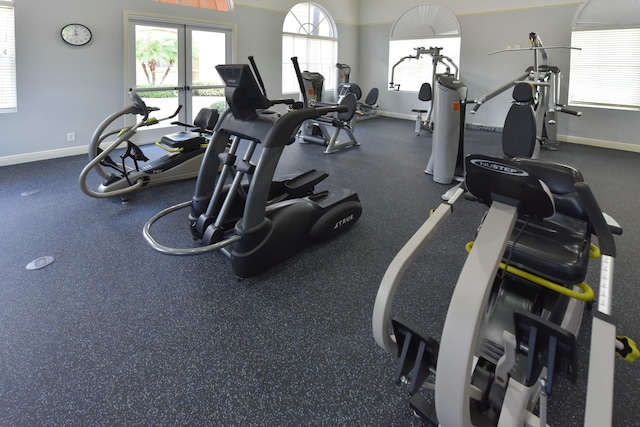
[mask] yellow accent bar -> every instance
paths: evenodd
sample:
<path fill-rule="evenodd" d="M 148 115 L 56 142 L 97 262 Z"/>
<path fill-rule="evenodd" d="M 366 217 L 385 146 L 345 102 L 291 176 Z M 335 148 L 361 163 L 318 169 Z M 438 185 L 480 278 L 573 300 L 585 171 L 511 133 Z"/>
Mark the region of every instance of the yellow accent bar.
<path fill-rule="evenodd" d="M 615 337 L 619 342 L 623 349 L 616 348 L 617 355 L 625 361 L 631 363 L 637 360 L 640 356 L 640 351 L 633 340 L 626 336 L 619 336 L 619 335 Z M 624 353 L 624 357 L 621 350 L 625 350 Z"/>
<path fill-rule="evenodd" d="M 595 296 L 594 291 L 584 281 L 576 285 L 583 291 L 581 292 L 575 291 L 566 287 L 552 282 L 548 280 L 512 266 L 507 266 L 504 262 L 500 262 L 500 269 L 504 270 L 506 266 L 506 271 L 512 274 L 561 294 L 578 300 L 587 302 L 593 300 Z M 469 253 L 474 243 L 473 241 L 466 244 L 465 248 Z"/>
<path fill-rule="evenodd" d="M 155 145 L 164 150 L 171 153 L 178 153 L 183 151 L 184 149 L 185 148 L 181 147 L 174 149 L 168 147 L 163 144 L 159 141 L 155 142 Z"/>

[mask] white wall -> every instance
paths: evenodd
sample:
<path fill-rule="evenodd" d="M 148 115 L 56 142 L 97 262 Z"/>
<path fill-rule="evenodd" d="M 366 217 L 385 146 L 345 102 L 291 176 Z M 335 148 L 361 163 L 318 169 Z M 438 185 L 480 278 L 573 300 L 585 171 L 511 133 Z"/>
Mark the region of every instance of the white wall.
<path fill-rule="evenodd" d="M 536 32 L 541 38 L 545 46 L 569 46 L 571 42 L 571 26 L 574 15 L 581 3 L 573 1 L 541 0 L 534 3 L 526 0 L 486 0 L 481 2 L 465 0 L 439 1 L 455 13 L 461 26 L 461 67 L 460 77 L 469 89 L 469 99 L 479 98 L 522 74 L 527 67 L 534 64 L 531 52 L 510 52 L 489 56 L 490 52 L 517 45 L 527 46 L 529 32 Z M 379 102 L 381 112 L 397 117 L 410 117 L 412 108 L 420 107 L 416 94 L 392 92 L 386 90 L 388 83 L 388 39 L 393 22 L 409 9 L 431 1 L 409 0 L 396 0 L 392 2 L 373 0 L 361 0 L 360 65 L 362 78 L 359 83 L 364 87 L 378 86 L 381 90 Z M 640 152 L 640 122 L 637 111 L 610 110 L 591 108 L 581 108 L 582 118 L 558 113 L 558 133 L 561 140 Z M 467 122 L 490 126 L 502 126 L 511 100 L 509 91 L 486 103 L 475 116 L 467 113 Z M 563 76 L 560 102 L 566 103 L 569 77 L 569 52 L 565 50 L 549 50 L 550 64 L 561 68 Z M 610 90 L 625 90 L 613 86 Z"/>
<path fill-rule="evenodd" d="M 84 153 L 94 130 L 100 122 L 110 114 L 124 107 L 128 101 L 125 84 L 124 35 L 124 10 L 187 19 L 213 21 L 234 25 L 236 29 L 235 58 L 237 62 L 246 62 L 249 55 L 254 55 L 271 97 L 278 97 L 281 85 L 281 31 L 285 13 L 298 1 L 292 0 L 270 1 L 267 8 L 261 1 L 245 1 L 247 5 L 237 4 L 233 12 L 225 13 L 158 3 L 147 0 L 111 0 L 104 2 L 78 2 L 74 0 L 59 0 L 54 3 L 44 0 L 16 1 L 16 29 L 18 113 L 0 114 L 0 166 L 55 157 Z M 337 22 L 340 41 L 338 60 L 355 66 L 358 44 L 357 1 L 342 5 L 338 0 L 322 0 L 322 4 Z M 71 48 L 60 39 L 59 33 L 62 26 L 71 22 L 80 22 L 91 28 L 94 38 L 87 46 Z M 76 142 L 67 142 L 68 132 L 76 132 Z"/>
<path fill-rule="evenodd" d="M 243 63 L 250 54 L 255 56 L 271 97 L 280 86 L 281 28 L 285 14 L 298 0 L 240 0 L 231 14 L 157 3 L 147 0 L 110 0 L 106 2 L 78 2 L 74 0 L 57 0 L 54 5 L 46 0 L 16 1 L 16 28 L 18 91 L 18 113 L 0 114 L 0 165 L 86 152 L 86 147 L 96 126 L 107 116 L 126 104 L 123 15 L 125 10 L 153 14 L 227 23 L 236 27 L 236 60 Z M 532 9 L 528 0 L 450 0 L 445 5 L 458 15 L 462 30 L 461 78 L 469 85 L 470 97 L 476 97 L 500 85 L 532 63 L 528 54 L 504 54 L 489 58 L 488 52 L 518 43 L 526 46 L 528 32 L 536 31 L 546 45 L 569 45 L 571 20 L 580 3 L 548 0 L 539 0 Z M 373 86 L 381 88 L 380 109 L 392 115 L 408 116 L 418 101 L 414 94 L 387 93 L 388 39 L 392 23 L 410 8 L 425 2 L 417 0 L 315 0 L 332 15 L 338 24 L 339 44 L 338 61 L 352 66 L 352 81 L 359 83 L 365 93 Z M 633 149 L 639 148 L 640 121 L 637 112 L 583 109 L 583 118 L 562 116 L 558 130 L 567 139 L 582 142 L 627 144 Z M 88 46 L 74 48 L 64 45 L 59 36 L 60 27 L 69 22 L 80 22 L 90 26 L 95 36 Z M 485 105 L 477 116 L 470 117 L 469 121 L 489 125 L 502 124 L 509 101 L 506 94 L 503 99 L 497 98 Z M 551 53 L 551 62 L 565 70 L 565 89 L 562 100 L 566 100 L 568 57 Z M 76 142 L 67 142 L 67 132 L 76 132 Z"/>

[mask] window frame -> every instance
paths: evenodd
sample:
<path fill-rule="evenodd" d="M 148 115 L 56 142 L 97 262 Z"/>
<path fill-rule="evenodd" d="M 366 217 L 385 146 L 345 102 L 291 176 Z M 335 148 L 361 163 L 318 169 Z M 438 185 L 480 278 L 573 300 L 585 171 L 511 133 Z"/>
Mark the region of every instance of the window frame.
<path fill-rule="evenodd" d="M 617 110 L 640 110 L 640 51 L 636 48 L 640 43 L 640 28 L 627 28 L 614 27 L 610 28 L 601 28 L 573 30 L 571 46 L 580 48 L 571 50 L 569 83 L 568 88 L 568 104 L 574 106 L 599 108 Z M 626 34 L 635 33 L 635 38 L 620 37 L 621 31 Z M 591 40 L 584 40 L 584 36 L 590 37 Z M 621 90 L 610 90 L 617 87 Z"/>
<path fill-rule="evenodd" d="M 571 31 L 571 46 L 579 49 L 572 49 L 570 58 L 568 96 L 568 104 L 574 106 L 616 110 L 640 111 L 640 51 L 636 48 L 640 42 L 640 16 L 637 12 L 636 0 L 586 0 L 578 9 L 573 19 Z M 627 32 L 627 37 L 620 37 L 621 32 Z"/>
<path fill-rule="evenodd" d="M 429 48 L 434 47 L 443 48 L 440 54 L 450 59 L 458 68 L 460 61 L 460 52 L 461 40 L 460 36 L 447 37 L 441 36 L 440 37 L 398 40 L 389 40 L 389 66 L 388 70 L 389 82 L 395 84 L 388 87 L 388 91 L 405 92 L 418 92 L 422 83 L 427 82 L 433 85 L 432 79 L 433 73 L 433 56 L 425 54 L 421 56 L 420 59 L 408 59 L 399 64 L 396 63 L 403 57 L 411 55 L 416 55 L 416 49 L 420 47 Z M 445 64 L 439 60 L 436 71 L 441 74 L 446 71 Z M 450 40 L 457 41 L 457 47 L 445 46 L 441 43 L 445 40 Z M 401 53 L 395 48 L 391 44 L 406 44 Z M 451 69 L 451 72 L 460 71 Z M 394 71 L 392 68 L 397 64 Z"/>
<path fill-rule="evenodd" d="M 295 73 L 291 63 L 291 56 L 297 56 L 301 71 L 311 71 L 321 73 L 325 79 L 323 91 L 335 91 L 337 84 L 335 65 L 337 61 L 338 41 L 337 28 L 334 19 L 325 8 L 313 2 L 301 2 L 293 6 L 284 17 L 282 28 L 282 94 L 298 93 L 300 91 Z M 318 22 L 326 21 L 327 26 L 322 27 L 329 32 L 321 34 L 316 31 L 305 30 L 314 24 L 308 21 L 302 22 L 294 15 L 294 9 L 303 5 L 310 9 L 308 16 L 313 15 L 312 10 L 321 17 Z M 284 31 L 289 22 L 292 17 L 300 23 L 298 32 Z M 330 61 L 324 54 L 330 46 Z M 301 52 L 301 45 L 305 45 L 304 52 Z M 315 50 L 315 55 L 309 54 Z"/>
<path fill-rule="evenodd" d="M 15 25 L 15 16 L 14 1 L 0 0 L 0 22 L 4 22 L 0 31 L 0 113 L 12 113 L 17 112 L 17 85 L 16 62 Z"/>
<path fill-rule="evenodd" d="M 390 83 L 386 90 L 393 92 L 417 93 L 424 82 L 433 83 L 433 59 L 431 54 L 417 59 L 417 48 L 442 48 L 441 55 L 449 60 L 444 64 L 438 62 L 436 72 L 446 71 L 445 66 L 452 62 L 458 69 L 451 72 L 460 71 L 461 35 L 460 25 L 454 13 L 444 5 L 437 3 L 426 3 L 406 10 L 393 24 L 389 36 L 388 55 L 388 79 Z M 452 49 L 450 44 L 443 45 L 444 40 L 454 40 L 457 46 Z M 391 45 L 407 44 L 402 50 L 401 54 Z M 408 49 L 409 44 L 414 44 Z M 406 59 L 399 63 L 402 58 Z"/>

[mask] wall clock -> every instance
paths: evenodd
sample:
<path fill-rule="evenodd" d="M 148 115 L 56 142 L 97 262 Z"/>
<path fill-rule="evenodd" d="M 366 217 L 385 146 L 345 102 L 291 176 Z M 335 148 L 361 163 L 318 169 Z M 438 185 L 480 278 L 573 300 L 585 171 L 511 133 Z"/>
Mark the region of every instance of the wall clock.
<path fill-rule="evenodd" d="M 64 41 L 70 45 L 76 46 L 80 46 L 85 45 L 92 39 L 92 34 L 89 28 L 82 24 L 72 23 L 64 26 L 61 31 L 61 37 Z"/>

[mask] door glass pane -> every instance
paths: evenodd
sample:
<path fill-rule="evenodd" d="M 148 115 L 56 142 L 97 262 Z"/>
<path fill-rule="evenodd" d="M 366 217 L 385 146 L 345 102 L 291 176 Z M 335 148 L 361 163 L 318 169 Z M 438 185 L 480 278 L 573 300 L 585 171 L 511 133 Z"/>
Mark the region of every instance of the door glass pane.
<path fill-rule="evenodd" d="M 180 67 L 178 55 L 178 38 L 177 29 L 173 28 L 156 27 L 141 25 L 137 25 L 135 30 L 136 36 L 135 42 L 136 50 L 136 86 L 141 87 L 166 86 L 178 86 L 178 78 L 177 69 Z"/>
<path fill-rule="evenodd" d="M 180 86 L 178 70 L 181 65 L 178 53 L 178 29 L 169 27 L 144 25 L 136 24 L 135 29 L 135 39 L 136 57 L 135 80 L 136 84 L 135 89 L 148 106 L 159 108 L 161 111 L 151 113 L 151 115 L 160 118 L 170 116 L 179 106 L 178 91 L 173 89 Z M 169 121 L 160 123 L 161 126 L 169 126 Z"/>
<path fill-rule="evenodd" d="M 194 117 L 202 107 L 212 107 L 217 108 L 220 112 L 224 110 L 225 106 L 223 82 L 216 70 L 214 66 L 226 63 L 226 33 L 219 32 L 191 30 L 192 44 L 192 48 L 191 57 L 192 65 L 191 69 L 192 71 L 191 79 L 193 111 Z"/>

